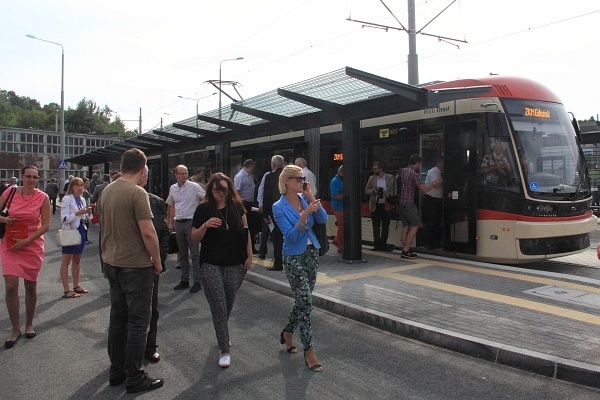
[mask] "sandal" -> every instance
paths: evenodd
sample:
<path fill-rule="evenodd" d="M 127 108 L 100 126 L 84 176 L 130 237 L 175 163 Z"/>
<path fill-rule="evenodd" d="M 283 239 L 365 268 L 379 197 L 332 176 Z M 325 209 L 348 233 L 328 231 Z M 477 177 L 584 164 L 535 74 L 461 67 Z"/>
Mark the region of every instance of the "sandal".
<path fill-rule="evenodd" d="M 286 345 L 286 351 L 293 354 L 297 353 L 297 349 L 293 344 L 293 340 L 291 337 L 289 341 L 291 345 L 288 348 L 288 344 L 284 334 L 287 333 L 288 335 L 291 333 L 289 333 L 284 330 L 283 329 L 280 335 L 280 343 Z"/>
<path fill-rule="evenodd" d="M 73 292 L 77 293 L 78 294 L 85 294 L 89 293 L 89 291 L 85 289 L 78 285 L 77 287 L 73 288 Z"/>
<path fill-rule="evenodd" d="M 64 292 L 63 298 L 77 298 L 82 297 L 74 291 L 73 290 L 69 290 L 69 291 Z M 71 295 L 66 295 L 69 293 L 71 293 Z"/>

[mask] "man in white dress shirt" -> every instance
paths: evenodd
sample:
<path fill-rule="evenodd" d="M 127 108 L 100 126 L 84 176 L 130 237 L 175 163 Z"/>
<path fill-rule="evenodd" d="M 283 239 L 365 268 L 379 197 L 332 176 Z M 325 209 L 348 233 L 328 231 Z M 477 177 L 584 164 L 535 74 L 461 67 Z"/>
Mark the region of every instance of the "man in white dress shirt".
<path fill-rule="evenodd" d="M 174 288 L 174 290 L 180 290 L 190 287 L 189 283 L 190 277 L 190 265 L 188 255 L 188 249 L 192 259 L 193 284 L 190 289 L 191 294 L 197 292 L 201 289 L 200 276 L 200 266 L 199 262 L 200 256 L 199 244 L 193 241 L 191 235 L 192 220 L 197 206 L 199 202 L 205 195 L 205 190 L 198 184 L 188 180 L 188 168 L 184 165 L 178 165 L 174 170 L 176 176 L 177 182 L 171 186 L 169 194 L 172 198 L 172 206 L 174 209 L 174 219 L 169 219 L 168 224 L 170 230 L 175 230 L 177 242 L 179 248 L 181 267 L 181 277 L 180 281 Z"/>

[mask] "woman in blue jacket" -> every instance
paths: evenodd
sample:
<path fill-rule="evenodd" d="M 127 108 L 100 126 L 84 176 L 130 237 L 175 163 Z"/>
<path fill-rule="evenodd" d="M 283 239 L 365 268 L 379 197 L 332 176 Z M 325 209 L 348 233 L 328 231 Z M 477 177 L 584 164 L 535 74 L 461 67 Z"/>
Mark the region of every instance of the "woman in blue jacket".
<path fill-rule="evenodd" d="M 312 305 L 312 293 L 316 280 L 319 261 L 319 250 L 321 246 L 312 228 L 315 222 L 326 223 L 327 219 L 327 213 L 312 193 L 310 185 L 306 180 L 300 167 L 288 165 L 283 170 L 279 178 L 279 189 L 282 194 L 280 198 L 273 206 L 273 216 L 284 237 L 283 250 L 283 262 L 287 278 L 294 293 L 295 303 L 291 310 L 288 323 L 281 333 L 280 338 L 281 344 L 286 344 L 286 350 L 290 353 L 298 352 L 293 344 L 293 334 L 298 327 L 300 331 L 300 337 L 304 350 L 305 363 L 312 371 L 319 372 L 324 371 L 313 350 L 311 317 Z"/>

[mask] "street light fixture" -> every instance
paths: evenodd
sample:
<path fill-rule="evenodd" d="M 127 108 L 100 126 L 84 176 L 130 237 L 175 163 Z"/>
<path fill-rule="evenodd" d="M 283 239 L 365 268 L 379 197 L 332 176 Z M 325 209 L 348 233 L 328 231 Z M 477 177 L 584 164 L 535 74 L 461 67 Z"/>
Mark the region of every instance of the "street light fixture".
<path fill-rule="evenodd" d="M 236 58 L 222 60 L 220 61 L 219 74 L 219 121 L 221 118 L 221 109 L 222 105 L 221 98 L 222 88 L 221 90 L 222 80 L 222 63 L 228 61 L 244 60 L 244 57 L 238 57 Z"/>
<path fill-rule="evenodd" d="M 61 122 L 60 145 L 60 161 L 58 162 L 65 160 L 65 133 L 64 102 L 64 47 L 59 43 L 39 38 L 30 34 L 25 35 L 29 38 L 53 44 L 60 46 L 62 51 L 61 79 Z M 66 169 L 59 169 L 60 173 L 60 179 L 64 182 L 66 178 Z"/>
<path fill-rule="evenodd" d="M 191 98 L 179 95 L 178 97 L 184 99 L 192 100 L 196 101 L 196 127 L 198 128 L 199 125 L 197 115 L 198 117 L 199 111 L 198 104 L 199 100 L 212 96 L 217 94 L 216 92 L 212 93 L 212 94 L 198 98 Z"/>

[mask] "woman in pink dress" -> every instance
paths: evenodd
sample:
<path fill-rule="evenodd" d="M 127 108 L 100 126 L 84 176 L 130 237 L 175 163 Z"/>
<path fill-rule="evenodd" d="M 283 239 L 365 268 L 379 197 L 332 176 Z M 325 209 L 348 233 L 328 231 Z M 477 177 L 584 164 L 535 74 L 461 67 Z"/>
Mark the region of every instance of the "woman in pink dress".
<path fill-rule="evenodd" d="M 12 331 L 9 337 L 5 342 L 5 348 L 12 348 L 21 335 L 19 300 L 19 278 L 23 278 L 25 290 L 25 303 L 26 315 L 25 332 L 26 338 L 34 338 L 36 333 L 33 327 L 33 320 L 37 299 L 37 279 L 42 266 L 44 253 L 44 241 L 43 234 L 48 231 L 50 224 L 50 202 L 48 196 L 42 191 L 37 188 L 39 178 L 38 169 L 30 165 L 21 169 L 21 178 L 23 186 L 6 190 L 0 198 L 0 209 L 4 208 L 5 203 L 14 189 L 15 193 L 9 206 L 9 217 L 0 217 L 0 222 L 6 223 L 6 233 L 0 244 L 0 261 L 5 283 L 5 298 L 9 316 L 12 326 Z"/>

